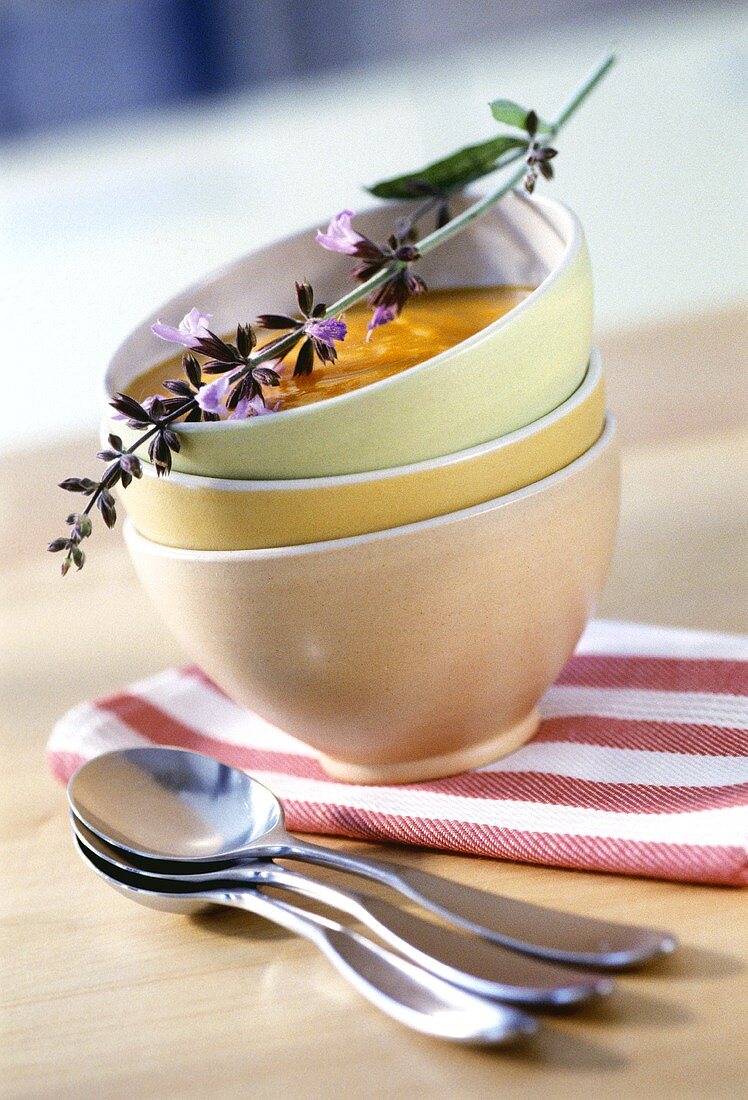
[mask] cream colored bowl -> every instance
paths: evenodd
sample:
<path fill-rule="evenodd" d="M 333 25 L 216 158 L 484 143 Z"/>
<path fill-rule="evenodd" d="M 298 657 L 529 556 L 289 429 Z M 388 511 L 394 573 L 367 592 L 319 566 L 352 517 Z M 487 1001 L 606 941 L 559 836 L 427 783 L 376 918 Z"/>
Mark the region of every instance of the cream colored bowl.
<path fill-rule="evenodd" d="M 537 703 L 571 654 L 600 593 L 611 561 L 618 515 L 619 466 L 614 423 L 609 417 L 600 439 L 581 457 L 546 480 L 485 504 L 412 525 L 356 537 L 289 548 L 201 552 L 168 548 L 143 539 L 128 520 L 126 541 L 141 580 L 171 630 L 193 658 L 235 700 L 321 752 L 331 775 L 353 782 L 406 782 L 441 776 L 478 766 L 519 747 L 538 726 Z"/>
<path fill-rule="evenodd" d="M 494 284 L 536 285 L 537 289 L 509 313 L 464 342 L 398 375 L 337 397 L 253 420 L 181 425 L 182 449 L 174 457 L 175 469 L 186 473 L 233 479 L 283 479 L 333 476 L 412 464 L 476 446 L 530 424 L 557 407 L 575 391 L 584 377 L 591 345 L 592 287 L 588 254 L 580 224 L 572 212 L 553 200 L 510 195 L 488 214 L 418 263 L 419 272 L 430 286 Z M 194 305 L 212 314 L 214 331 L 225 332 L 263 312 L 296 311 L 293 296 L 294 278 L 309 277 L 319 300 L 331 302 L 349 287 L 350 259 L 319 248 L 311 229 L 254 253 L 206 279 L 160 307 L 125 341 L 113 358 L 105 379 L 106 399 L 165 358 L 165 345 L 149 331 L 157 316 L 175 323 Z M 396 218 L 411 207 L 405 203 L 372 208 L 356 222 L 375 239 L 386 239 Z M 109 429 L 123 435 L 122 422 L 114 421 Z M 128 444 L 136 437 L 124 428 Z"/>
<path fill-rule="evenodd" d="M 227 550 L 288 546 L 358 535 L 428 519 L 491 500 L 549 476 L 587 451 L 601 433 L 604 416 L 604 386 L 599 354 L 594 348 L 588 372 L 580 388 L 563 405 L 533 424 L 487 444 L 438 459 L 384 471 L 327 478 L 281 481 L 231 481 L 174 473 L 166 478 L 157 478 L 154 467 L 144 463 L 144 475 L 119 495 L 140 533 L 155 542 L 186 549 Z"/>

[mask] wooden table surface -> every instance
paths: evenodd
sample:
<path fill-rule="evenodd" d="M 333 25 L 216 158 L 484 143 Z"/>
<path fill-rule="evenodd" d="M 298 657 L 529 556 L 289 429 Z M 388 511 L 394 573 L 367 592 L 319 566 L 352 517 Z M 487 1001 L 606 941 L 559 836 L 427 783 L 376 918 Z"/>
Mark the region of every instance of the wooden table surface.
<path fill-rule="evenodd" d="M 96 535 L 84 574 L 59 581 L 56 562 L 41 551 L 47 539 L 60 533 L 67 502 L 54 486 L 61 477 L 91 472 L 92 439 L 4 458 L 0 469 L 1 563 L 3 578 L 0 712 L 3 743 L 2 937 L 0 1093 L 3 1097 L 373 1097 L 736 1097 L 745 1093 L 746 1063 L 741 1033 L 746 1014 L 744 899 L 738 891 L 563 871 L 388 847 L 386 854 L 466 882 L 538 903 L 674 929 L 683 942 L 680 953 L 651 970 L 624 978 L 606 1005 L 545 1020 L 541 1035 L 527 1046 L 490 1052 L 455 1048 L 407 1032 L 359 999 L 311 946 L 246 914 L 221 912 L 190 920 L 147 911 L 113 894 L 78 862 L 68 833 L 64 794 L 44 770 L 44 744 L 53 723 L 67 708 L 180 660 L 179 651 L 141 597 L 118 536 Z M 738 311 L 613 336 L 603 341 L 611 406 L 619 416 L 625 449 L 623 513 L 618 553 L 600 612 L 608 616 L 726 630 L 746 630 L 746 534 L 745 363 L 739 361 Z"/>

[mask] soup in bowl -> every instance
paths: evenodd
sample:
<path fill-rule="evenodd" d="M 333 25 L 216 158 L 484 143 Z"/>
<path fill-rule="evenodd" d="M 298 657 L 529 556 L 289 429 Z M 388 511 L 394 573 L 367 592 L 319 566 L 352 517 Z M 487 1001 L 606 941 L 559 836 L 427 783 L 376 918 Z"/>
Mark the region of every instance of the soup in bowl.
<path fill-rule="evenodd" d="M 359 336 L 339 358 L 344 373 L 348 355 L 359 355 L 353 384 L 343 384 L 324 370 L 314 384 L 283 382 L 280 411 L 263 417 L 179 425 L 181 448 L 173 457 L 176 471 L 218 478 L 271 480 L 322 477 L 367 472 L 426 461 L 488 442 L 534 422 L 562 404 L 582 383 L 589 358 L 592 322 L 592 288 L 589 259 L 581 227 L 574 213 L 556 201 L 512 193 L 482 218 L 417 263 L 418 271 L 432 290 L 408 303 L 401 319 L 375 332 L 369 344 L 363 339 L 365 310 L 356 306 L 346 317 Z M 309 277 L 318 300 L 333 301 L 347 289 L 346 258 L 319 248 L 311 229 L 248 255 L 167 302 L 157 311 L 160 318 L 175 322 L 195 306 L 213 314 L 212 328 L 220 334 L 267 311 L 295 313 L 293 278 Z M 153 316 L 138 327 L 115 354 L 105 377 L 105 393 L 155 391 L 164 377 L 174 377 L 176 363 L 164 358 L 163 345 L 150 330 Z M 394 220 L 411 209 L 406 203 L 375 207 L 356 219 L 362 230 L 376 240 L 388 237 Z M 430 328 L 437 342 L 416 340 L 413 330 L 429 311 L 442 319 Z M 109 426 L 130 445 L 137 437 L 112 416 Z M 471 201 L 467 197 L 455 201 L 455 213 Z M 381 373 L 382 358 L 393 368 Z"/>

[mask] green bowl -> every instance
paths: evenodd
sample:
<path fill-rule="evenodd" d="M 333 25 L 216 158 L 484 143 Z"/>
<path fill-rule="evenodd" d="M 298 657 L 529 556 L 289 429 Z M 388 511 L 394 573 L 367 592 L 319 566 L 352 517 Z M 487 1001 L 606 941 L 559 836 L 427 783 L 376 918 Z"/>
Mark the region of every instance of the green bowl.
<path fill-rule="evenodd" d="M 590 355 L 593 306 L 590 262 L 581 226 L 573 212 L 556 201 L 512 193 L 481 219 L 420 261 L 417 269 L 430 287 L 505 284 L 537 286 L 520 305 L 470 338 L 408 370 L 346 394 L 262 418 L 180 426 L 181 450 L 173 456 L 175 470 L 218 478 L 267 480 L 319 477 L 372 471 L 424 461 L 482 444 L 534 422 L 563 403 L 582 383 Z M 106 400 L 164 359 L 164 344 L 149 331 L 157 316 L 175 323 L 194 306 L 213 314 L 212 328 L 220 334 L 262 312 L 294 311 L 293 280 L 309 277 L 319 300 L 332 301 L 347 289 L 348 258 L 319 248 L 311 228 L 240 259 L 157 308 L 119 347 L 105 375 Z M 386 239 L 396 218 L 411 208 L 407 203 L 374 207 L 357 218 L 356 224 L 374 239 Z M 113 418 L 110 427 L 131 444 L 137 436 Z M 474 200 L 465 198 L 454 204 L 457 212 Z"/>

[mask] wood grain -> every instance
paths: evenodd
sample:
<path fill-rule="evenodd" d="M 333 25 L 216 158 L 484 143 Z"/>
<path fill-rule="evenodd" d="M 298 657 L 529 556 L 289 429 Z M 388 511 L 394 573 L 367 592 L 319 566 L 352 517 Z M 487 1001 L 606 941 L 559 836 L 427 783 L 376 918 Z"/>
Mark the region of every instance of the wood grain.
<path fill-rule="evenodd" d="M 144 602 L 117 535 L 97 537 L 84 573 L 60 583 L 54 562 L 39 549 L 61 529 L 67 502 L 54 484 L 64 476 L 90 471 L 93 438 L 4 458 L 0 466 L 2 646 L 0 652 L 0 716 L 3 741 L 1 1093 L 8 1097 L 192 1098 L 219 1097 L 546 1097 L 737 1097 L 744 1087 L 746 1066 L 739 1033 L 748 1007 L 740 941 L 745 899 L 735 891 L 569 872 L 387 847 L 387 855 L 508 895 L 582 912 L 672 928 L 683 940 L 681 953 L 654 969 L 624 978 L 609 1004 L 580 1013 L 547 1017 L 541 1037 L 523 1048 L 491 1053 L 453 1048 L 407 1033 L 364 1003 L 310 946 L 247 915 L 218 912 L 190 920 L 139 909 L 108 890 L 77 860 L 68 834 L 64 796 L 45 771 L 42 751 L 52 723 L 67 708 L 181 659 L 179 651 Z M 607 615 L 720 629 L 746 628 L 746 531 L 745 366 L 735 356 L 736 313 L 612 336 L 603 342 L 612 405 L 618 412 L 625 444 L 624 497 L 618 555 L 601 610 Z"/>

